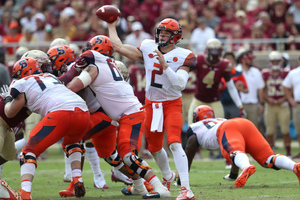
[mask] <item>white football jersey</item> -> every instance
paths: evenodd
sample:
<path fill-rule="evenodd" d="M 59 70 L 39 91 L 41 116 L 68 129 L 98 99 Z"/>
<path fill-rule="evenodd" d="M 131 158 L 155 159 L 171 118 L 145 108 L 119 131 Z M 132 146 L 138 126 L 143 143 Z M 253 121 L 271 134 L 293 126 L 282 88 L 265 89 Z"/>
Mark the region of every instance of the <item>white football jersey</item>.
<path fill-rule="evenodd" d="M 196 134 L 197 139 L 198 143 L 203 149 L 214 150 L 219 149 L 220 147 L 216 134 L 219 127 L 226 119 L 222 118 L 209 118 L 198 122 L 191 124 L 188 130 L 188 134 L 190 135 L 192 134 Z"/>
<path fill-rule="evenodd" d="M 26 105 L 30 111 L 37 113 L 44 117 L 47 113 L 60 110 L 68 110 L 73 111 L 76 106 L 84 111 L 88 111 L 87 105 L 83 99 L 79 96 L 67 88 L 53 75 L 48 73 L 43 73 L 45 74 L 34 75 L 26 77 L 16 81 L 12 86 L 11 91 L 12 96 L 15 98 L 18 94 L 23 93 L 25 94 L 26 101 Z"/>
<path fill-rule="evenodd" d="M 82 90 L 80 90 L 77 94 L 86 101 L 86 106 L 87 104 L 90 113 L 93 113 L 97 111 L 101 106 L 99 102 L 97 100 L 94 93 L 93 92 L 90 87 L 87 87 Z M 67 66 L 68 71 L 72 68 L 75 63 L 75 61 Z"/>
<path fill-rule="evenodd" d="M 169 80 L 162 67 L 156 57 L 154 57 L 154 50 L 158 50 L 158 45 L 152 40 L 147 39 L 142 41 L 138 48 L 142 51 L 146 73 L 146 98 L 152 101 L 166 101 L 173 100 L 177 99 L 182 96 L 180 91 L 173 86 Z M 174 46 L 176 48 L 164 55 L 165 60 L 171 69 L 176 72 L 178 68 L 184 65 L 186 66 L 193 67 L 195 64 L 196 59 L 194 54 L 189 50 Z"/>
<path fill-rule="evenodd" d="M 90 88 L 91 88 L 102 107 L 110 118 L 117 121 L 125 114 L 130 114 L 140 112 L 141 104 L 133 92 L 132 86 L 128 82 L 124 81 L 123 77 L 120 72 L 116 64 L 113 59 L 93 50 L 89 50 L 84 52 L 80 57 L 84 57 L 87 62 L 91 65 L 96 66 L 98 71 L 98 75 L 94 81 L 90 84 Z"/>

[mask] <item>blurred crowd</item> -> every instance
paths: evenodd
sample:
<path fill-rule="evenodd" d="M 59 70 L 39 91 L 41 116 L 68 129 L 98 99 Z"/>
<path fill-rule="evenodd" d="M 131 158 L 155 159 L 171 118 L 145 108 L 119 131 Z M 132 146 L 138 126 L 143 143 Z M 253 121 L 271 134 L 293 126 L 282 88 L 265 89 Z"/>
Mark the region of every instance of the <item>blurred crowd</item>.
<path fill-rule="evenodd" d="M 233 40 L 241 42 L 229 43 L 226 49 L 233 52 L 246 45 L 249 49 L 257 51 L 263 50 L 268 51 L 275 49 L 281 51 L 292 50 L 296 50 L 300 48 L 300 43 L 296 43 L 300 35 L 300 4 L 300 0 L 168 0 L 164 1 L 160 0 L 2 0 L 0 3 L 0 40 L 3 46 L 2 50 L 11 55 L 14 54 L 14 48 L 5 48 L 7 43 L 18 43 L 23 46 L 27 46 L 33 49 L 41 42 L 50 42 L 57 38 L 63 38 L 70 42 L 87 41 L 94 36 L 98 34 L 103 35 L 107 35 L 107 28 L 106 23 L 99 19 L 95 14 L 96 10 L 103 5 L 114 5 L 121 10 L 122 15 L 117 28 L 120 38 L 126 42 L 137 46 L 141 40 L 152 37 L 157 23 L 162 19 L 168 17 L 172 17 L 178 20 L 182 27 L 183 31 L 183 39 L 189 44 L 188 47 L 195 53 L 203 53 L 206 41 L 211 38 L 215 37 L 220 39 L 229 41 Z M 277 38 L 286 39 L 284 43 L 277 45 L 270 43 L 246 43 L 247 39 L 265 39 L 267 38 L 275 39 Z"/>

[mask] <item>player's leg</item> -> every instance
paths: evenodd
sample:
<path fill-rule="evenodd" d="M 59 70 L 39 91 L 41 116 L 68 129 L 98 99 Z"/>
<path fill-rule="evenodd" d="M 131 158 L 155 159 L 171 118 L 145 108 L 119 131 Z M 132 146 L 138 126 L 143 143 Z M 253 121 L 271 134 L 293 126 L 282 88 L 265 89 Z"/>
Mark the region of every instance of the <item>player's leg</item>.
<path fill-rule="evenodd" d="M 278 117 L 279 112 L 276 112 L 276 107 L 268 104 L 265 105 L 264 118 L 266 129 L 266 139 L 272 148 L 276 147 L 275 146 L 275 134 Z"/>
<path fill-rule="evenodd" d="M 287 106 L 281 107 L 279 109 L 279 119 L 280 129 L 283 136 L 284 148 L 285 146 L 286 151 L 286 155 L 290 157 L 291 157 L 291 138 L 289 132 L 290 113 L 290 110 L 288 104 Z"/>
<path fill-rule="evenodd" d="M 154 173 L 149 165 L 143 160 L 136 155 L 138 151 L 141 143 L 141 139 L 142 129 L 144 121 L 145 116 L 144 112 L 140 112 L 132 114 L 125 116 L 123 116 L 119 122 L 120 126 L 119 127 L 118 137 L 117 141 L 118 151 L 124 162 L 128 167 L 128 171 L 133 175 L 133 188 L 131 188 L 131 191 L 140 191 L 135 194 L 143 195 L 144 193 L 145 197 L 143 198 L 157 198 L 170 197 L 171 195 L 167 188 L 163 186 L 158 178 Z M 143 180 L 139 178 L 141 177 L 148 181 L 153 187 L 156 192 L 152 193 L 148 196 L 148 192 L 143 183 Z M 134 174 L 140 175 L 138 176 Z"/>

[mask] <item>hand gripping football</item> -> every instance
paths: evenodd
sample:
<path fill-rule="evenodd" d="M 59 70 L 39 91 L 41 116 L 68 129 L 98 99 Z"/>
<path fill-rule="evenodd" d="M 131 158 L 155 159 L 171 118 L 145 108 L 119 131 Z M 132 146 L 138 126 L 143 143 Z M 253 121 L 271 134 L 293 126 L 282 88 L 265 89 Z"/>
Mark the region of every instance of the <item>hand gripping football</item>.
<path fill-rule="evenodd" d="M 118 16 L 119 18 L 122 14 L 119 9 L 114 6 L 110 5 L 105 5 L 101 7 L 96 11 L 96 15 L 99 16 L 97 17 L 104 21 L 108 23 L 110 23 L 114 22 L 117 18 Z"/>

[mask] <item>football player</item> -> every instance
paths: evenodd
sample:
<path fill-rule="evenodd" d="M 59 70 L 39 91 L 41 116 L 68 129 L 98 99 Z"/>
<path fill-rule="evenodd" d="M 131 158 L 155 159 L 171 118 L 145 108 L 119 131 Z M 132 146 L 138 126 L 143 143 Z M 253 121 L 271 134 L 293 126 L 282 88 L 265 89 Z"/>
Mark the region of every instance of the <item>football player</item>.
<path fill-rule="evenodd" d="M 182 181 L 181 194 L 175 199 L 194 199 L 194 195 L 190 188 L 187 161 L 186 156 L 181 144 L 182 116 L 182 106 L 181 91 L 184 90 L 188 79 L 188 73 L 195 65 L 196 59 L 194 54 L 189 50 L 181 48 L 176 46 L 180 41 L 182 37 L 182 30 L 180 25 L 176 19 L 166 18 L 159 23 L 155 30 L 155 40 L 146 39 L 142 41 L 138 47 L 130 46 L 132 45 L 123 44 L 117 34 L 116 27 L 118 20 L 110 24 L 107 24 L 109 31 L 109 36 L 117 52 L 135 61 L 144 62 L 146 73 L 146 95 L 145 106 L 146 110 L 145 127 L 145 135 L 148 142 L 148 149 L 151 152 L 163 175 L 163 184 L 169 189 L 172 182 L 177 179 L 177 174 L 171 171 L 168 161 L 168 157 L 166 152 L 163 147 L 163 141 L 165 130 L 167 131 L 167 141 L 174 158 L 175 164 Z M 156 198 L 154 194 L 149 195 L 147 193 L 143 198 Z"/>
<path fill-rule="evenodd" d="M 262 74 L 265 84 L 264 93 L 265 105 L 264 114 L 264 118 L 266 129 L 266 139 L 273 149 L 275 145 L 274 142 L 277 123 L 279 123 L 281 132 L 283 136 L 284 147 L 285 147 L 287 156 L 291 156 L 291 139 L 289 133 L 290 111 L 289 105 L 285 94 L 282 85 L 283 80 L 287 76 L 288 72 L 282 68 L 282 56 L 280 52 L 276 51 L 269 52 L 270 67 L 262 70 Z"/>
<path fill-rule="evenodd" d="M 200 146 L 204 149 L 220 149 L 223 156 L 226 160 L 232 163 L 232 167 L 230 173 L 222 178 L 226 180 L 235 181 L 234 186 L 236 188 L 244 187 L 249 177 L 256 171 L 256 167 L 250 163 L 247 153 L 251 155 L 262 167 L 276 169 L 274 170 L 286 169 L 294 172 L 297 176 L 300 184 L 300 163 L 296 163 L 286 156 L 278 154 L 276 156 L 268 143 L 252 122 L 246 119 L 242 118 L 227 119 L 223 118 L 215 118 L 214 110 L 210 107 L 205 105 L 201 105 L 194 110 L 193 117 L 193 122 L 189 127 L 187 131 L 188 139 L 186 150 L 189 162 L 189 169 L 191 165 L 193 158 L 198 147 Z M 240 169 L 242 170 L 239 176 L 238 174 Z"/>
<path fill-rule="evenodd" d="M 89 110 L 91 114 L 90 125 L 85 135 L 82 139 L 83 141 L 90 140 L 95 147 L 95 153 L 91 147 L 88 142 L 86 149 L 87 156 L 91 164 L 92 169 L 94 173 L 94 186 L 97 188 L 107 189 L 108 187 L 105 180 L 100 168 L 99 161 L 99 157 L 104 158 L 109 164 L 113 166 L 112 175 L 112 181 L 121 181 L 128 185 L 132 184 L 132 181 L 126 176 L 119 172 L 119 169 L 127 171 L 120 157 L 115 149 L 116 143 L 116 126 L 112 125 L 112 121 L 106 114 L 101 106 L 98 102 L 91 88 L 88 87 L 78 92 L 77 92 L 86 102 L 88 106 Z M 73 50 L 69 47 L 65 45 L 57 45 L 49 49 L 47 53 L 52 62 L 52 68 L 54 73 L 59 75 L 74 68 L 75 64 L 75 55 Z M 60 191 L 59 194 L 66 197 L 74 196 L 74 185 L 71 180 L 69 187 L 65 190 Z M 89 158 L 92 153 L 93 159 Z M 94 153 L 97 156 L 93 156 Z M 68 164 L 68 158 L 66 162 Z"/>
<path fill-rule="evenodd" d="M 240 111 L 240 115 L 242 118 L 245 114 L 242 103 L 237 90 L 231 77 L 231 73 L 232 67 L 231 63 L 227 60 L 221 58 L 222 53 L 223 49 L 221 41 L 215 38 L 207 40 L 205 54 L 206 55 L 198 54 L 197 59 L 197 64 L 195 69 L 197 77 L 196 86 L 196 92 L 189 109 L 188 120 L 188 124 L 192 124 L 192 115 L 195 108 L 200 105 L 208 105 L 212 107 L 216 112 L 216 117 L 224 117 L 224 112 L 223 107 L 220 100 L 221 93 L 219 89 L 219 85 L 222 77 L 225 79 L 228 91 L 232 99 Z"/>
<path fill-rule="evenodd" d="M 11 86 L 11 90 L 7 86 L 2 88 L 2 94 L 5 104 L 4 110 L 7 117 L 11 118 L 17 115 L 20 110 L 25 106 L 31 111 L 38 113 L 44 117 L 33 129 L 30 133 L 29 138 L 27 143 L 21 152 L 20 164 L 21 168 L 21 185 L 20 196 L 24 199 L 32 199 L 31 195 L 32 181 L 34 177 L 37 165 L 36 158 L 49 147 L 63 138 L 63 144 L 66 148 L 67 153 L 71 158 L 72 176 L 75 187 L 75 197 L 84 197 L 85 191 L 81 169 L 81 154 L 83 153 L 79 143 L 89 124 L 90 115 L 85 101 L 75 93 L 67 89 L 54 75 L 47 73 L 42 73 L 41 68 L 36 60 L 32 58 L 24 58 L 17 61 L 13 68 L 13 78 L 17 80 Z"/>
<path fill-rule="evenodd" d="M 163 186 L 148 164 L 137 155 L 140 145 L 145 114 L 141 109 L 142 106 L 134 94 L 131 85 L 125 81 L 112 57 L 114 50 L 109 38 L 102 35 L 97 35 L 88 42 L 86 50 L 75 62 L 75 67 L 83 69 L 79 76 L 75 78 L 66 86 L 73 91 L 77 92 L 87 87 L 91 88 L 95 94 L 96 98 L 101 105 L 103 109 L 111 119 L 118 122 L 119 126 L 117 140 L 117 150 L 132 176 L 134 184 L 138 185 L 140 187 L 135 187 L 130 190 L 125 189 L 127 193 L 139 195 L 146 195 L 148 192 L 143 183 L 143 181 L 140 177 L 146 179 L 154 188 L 156 192 L 152 195 L 158 197 L 170 197 L 171 195 L 167 188 Z"/>

